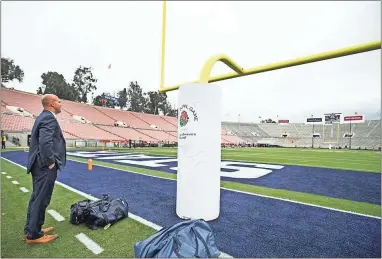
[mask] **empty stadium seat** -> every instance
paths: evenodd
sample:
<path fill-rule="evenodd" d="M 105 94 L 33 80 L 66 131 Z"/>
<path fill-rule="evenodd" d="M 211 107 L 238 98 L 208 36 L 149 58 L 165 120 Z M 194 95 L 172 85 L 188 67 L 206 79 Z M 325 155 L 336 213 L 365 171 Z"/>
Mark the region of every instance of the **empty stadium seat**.
<path fill-rule="evenodd" d="M 13 106 L 21 108 L 34 115 L 34 116 L 38 116 L 43 110 L 41 102 L 41 95 L 33 94 L 20 91 L 16 90 L 6 89 L 8 88 L 1 88 L 1 94 L 2 104 L 7 105 Z M 67 120 L 72 120 L 72 116 L 63 110 L 57 117 L 58 119 Z"/>
<path fill-rule="evenodd" d="M 1 130 L 8 132 L 27 132 L 31 131 L 34 123 L 34 118 L 29 117 L 25 117 L 17 115 L 1 114 Z"/>

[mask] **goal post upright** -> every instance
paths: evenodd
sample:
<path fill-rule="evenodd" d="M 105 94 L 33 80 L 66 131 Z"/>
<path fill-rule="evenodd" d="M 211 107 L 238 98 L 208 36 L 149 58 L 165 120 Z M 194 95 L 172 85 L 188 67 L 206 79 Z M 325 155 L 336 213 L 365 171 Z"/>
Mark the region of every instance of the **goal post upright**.
<path fill-rule="evenodd" d="M 219 105 L 221 100 L 221 94 L 218 86 L 208 84 L 215 82 L 271 71 L 291 67 L 362 53 L 381 49 L 381 41 L 375 41 L 316 54 L 275 63 L 252 68 L 244 69 L 228 56 L 223 54 L 214 55 L 207 59 L 200 72 L 200 78 L 194 81 L 166 87 L 165 82 L 166 25 L 167 13 L 166 0 L 164 0 L 162 6 L 162 25 L 160 83 L 159 92 L 163 93 L 178 90 L 179 96 L 178 129 L 178 153 L 177 190 L 177 200 L 176 213 L 181 218 L 205 218 L 211 220 L 219 217 L 220 205 L 220 186 L 221 140 L 220 136 L 221 126 L 220 109 L 213 109 L 218 106 L 210 106 L 210 100 L 204 96 L 208 92 L 215 95 Z M 219 61 L 231 68 L 233 72 L 211 77 L 212 68 Z M 208 197 L 197 196 L 195 192 L 201 185 L 203 190 L 208 190 Z M 205 151 L 209 154 L 201 155 L 198 162 L 190 159 L 189 154 L 199 154 Z M 210 137 L 217 135 L 206 149 L 201 143 Z M 200 211 L 200 202 L 207 206 L 209 210 Z M 200 163 L 206 165 L 208 172 L 200 167 Z M 189 205 L 199 202 L 197 206 Z M 204 172 L 195 174 L 199 170 Z M 337 131 L 339 136 L 339 124 Z"/>

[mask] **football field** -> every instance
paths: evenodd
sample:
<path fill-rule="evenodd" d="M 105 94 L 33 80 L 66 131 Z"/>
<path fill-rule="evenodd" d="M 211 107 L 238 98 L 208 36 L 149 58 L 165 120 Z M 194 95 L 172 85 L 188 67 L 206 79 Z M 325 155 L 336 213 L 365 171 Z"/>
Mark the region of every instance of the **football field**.
<path fill-rule="evenodd" d="M 218 248 L 224 253 L 235 257 L 381 257 L 381 217 L 380 173 L 381 159 L 380 152 L 364 151 L 259 148 L 222 149 L 221 180 L 221 211 L 218 219 L 210 222 Z M 89 150 L 69 149 L 67 167 L 58 176 L 52 202 L 48 208 L 47 225 L 55 225 L 60 238 L 48 246 L 26 246 L 22 239 L 22 233 L 27 205 L 32 189 L 30 176 L 25 173 L 28 152 L 14 151 L 2 153 L 1 167 L 2 195 L 2 257 L 134 257 L 134 243 L 147 238 L 162 227 L 166 227 L 181 221 L 175 214 L 176 192 L 176 172 L 177 168 L 176 149 L 167 148 L 136 149 Z M 69 220 L 70 204 L 86 198 L 99 198 L 106 192 L 113 198 L 123 196 L 129 202 L 130 216 L 108 229 L 90 230 L 83 226 L 70 225 Z M 93 169 L 88 171 L 87 162 L 89 158 L 93 160 Z"/>

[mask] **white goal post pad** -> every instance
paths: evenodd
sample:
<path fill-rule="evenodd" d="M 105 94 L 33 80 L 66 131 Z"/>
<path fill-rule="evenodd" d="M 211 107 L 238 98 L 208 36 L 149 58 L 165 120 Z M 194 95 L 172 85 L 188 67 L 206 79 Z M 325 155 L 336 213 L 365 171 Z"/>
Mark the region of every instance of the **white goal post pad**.
<path fill-rule="evenodd" d="M 180 218 L 191 219 L 203 219 L 207 221 L 218 218 L 220 211 L 220 182 L 221 160 L 221 91 L 219 86 L 210 84 L 188 84 L 180 86 L 178 94 L 179 105 L 178 116 L 178 160 L 177 183 L 176 212 Z"/>

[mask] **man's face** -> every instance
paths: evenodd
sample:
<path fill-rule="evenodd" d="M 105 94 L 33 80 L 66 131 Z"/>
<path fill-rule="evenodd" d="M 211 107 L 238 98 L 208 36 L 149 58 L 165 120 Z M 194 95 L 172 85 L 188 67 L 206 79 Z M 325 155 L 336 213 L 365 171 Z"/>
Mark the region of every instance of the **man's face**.
<path fill-rule="evenodd" d="M 61 112 L 62 103 L 61 100 L 57 97 L 56 96 L 52 98 L 51 105 L 54 109 L 56 115 L 57 114 Z"/>

